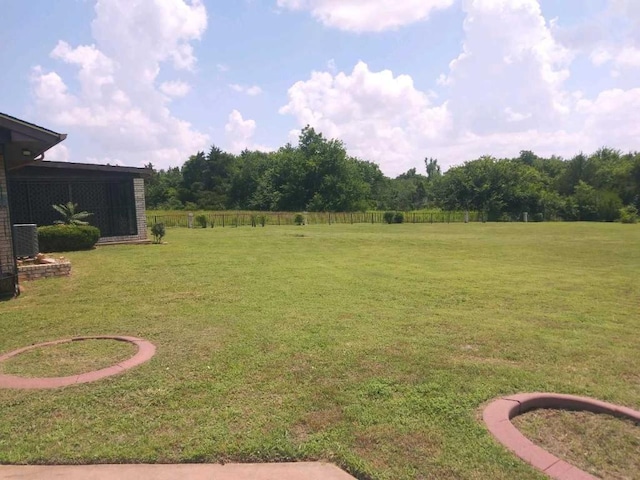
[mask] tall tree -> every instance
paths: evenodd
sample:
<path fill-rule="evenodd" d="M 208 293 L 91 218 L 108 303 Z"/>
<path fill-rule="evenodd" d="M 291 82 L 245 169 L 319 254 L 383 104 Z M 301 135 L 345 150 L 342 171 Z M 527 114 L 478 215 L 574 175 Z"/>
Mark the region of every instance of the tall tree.
<path fill-rule="evenodd" d="M 441 176 L 442 175 L 440 165 L 439 167 L 437 159 L 429 158 L 425 158 L 425 163 L 426 169 L 427 179 L 431 181 Z"/>

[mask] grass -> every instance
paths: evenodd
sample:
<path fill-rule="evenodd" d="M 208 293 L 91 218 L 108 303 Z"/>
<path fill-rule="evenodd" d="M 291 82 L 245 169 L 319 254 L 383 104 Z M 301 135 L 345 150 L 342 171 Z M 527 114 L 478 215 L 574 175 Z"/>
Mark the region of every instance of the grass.
<path fill-rule="evenodd" d="M 154 342 L 159 349 L 153 360 L 124 374 L 94 383 L 52 391 L 0 391 L 0 463 L 195 462 L 325 459 L 336 462 L 361 479 L 541 479 L 545 478 L 495 442 L 478 419 L 479 407 L 494 397 L 517 392 L 548 391 L 590 396 L 640 409 L 640 364 L 639 309 L 640 228 L 629 224 L 538 224 L 350 225 L 221 229 L 168 229 L 165 245 L 102 247 L 93 251 L 69 253 L 73 276 L 28 283 L 26 293 L 17 300 L 0 303 L 0 352 L 37 342 L 80 335 L 115 334 L 140 336 Z"/>
<path fill-rule="evenodd" d="M 126 342 L 107 340 L 98 340 L 90 339 L 37 348 L 20 354 L 0 364 L 0 373 L 25 377 L 53 377 L 77 375 L 108 367 L 133 356 L 137 350 L 136 346 Z"/>
<path fill-rule="evenodd" d="M 525 435 L 548 451 L 595 476 L 612 480 L 631 480 L 637 477 L 640 467 L 640 424 L 627 420 L 617 419 L 608 415 L 585 412 L 574 412 L 555 410 L 536 410 L 515 418 L 513 422 Z"/>

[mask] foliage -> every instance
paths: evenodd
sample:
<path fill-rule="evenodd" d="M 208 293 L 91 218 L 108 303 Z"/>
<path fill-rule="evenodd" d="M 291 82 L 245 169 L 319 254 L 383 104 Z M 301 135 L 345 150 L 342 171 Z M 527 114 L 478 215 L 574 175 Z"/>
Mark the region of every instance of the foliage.
<path fill-rule="evenodd" d="M 620 209 L 620 222 L 627 224 L 633 224 L 637 223 L 638 219 L 638 211 L 636 207 L 632 205 L 627 206 Z"/>
<path fill-rule="evenodd" d="M 554 156 L 546 158 L 524 149 L 516 158 L 498 158 L 487 156 L 467 161 L 444 172 L 435 158 L 425 157 L 423 173 L 412 168 L 392 179 L 384 175 L 377 164 L 348 155 L 346 147 L 340 140 L 328 139 L 310 126 L 301 131 L 297 145 L 288 144 L 273 152 L 245 151 L 236 156 L 212 146 L 208 153 L 198 152 L 190 157 L 181 168 L 153 171 L 147 182 L 147 205 L 149 209 L 231 210 L 307 212 L 410 211 L 432 208 L 481 211 L 484 219 L 493 220 L 521 218 L 524 211 L 533 216 L 540 212 L 547 220 L 612 221 L 619 217 L 619 207 L 634 203 L 640 195 L 640 153 L 624 153 L 604 147 L 591 154 L 580 153 L 569 160 Z"/>
<path fill-rule="evenodd" d="M 84 220 L 93 214 L 85 211 L 80 212 L 76 211 L 78 205 L 72 202 L 65 203 L 67 204 L 51 205 L 63 218 L 63 220 L 57 220 L 53 223 L 57 224 L 70 225 L 87 225 L 90 223 Z"/>
<path fill-rule="evenodd" d="M 198 225 L 202 228 L 206 228 L 207 226 L 207 219 L 205 215 L 202 214 L 200 215 L 195 216 L 195 219 L 194 219 L 197 225 Z"/>
<path fill-rule="evenodd" d="M 302 214 L 299 213 L 295 215 L 294 219 L 294 223 L 297 225 L 305 225 L 306 221 L 305 216 Z"/>
<path fill-rule="evenodd" d="M 91 249 L 96 244 L 100 237 L 100 231 L 97 227 L 86 225 L 69 225 L 59 224 L 61 225 L 43 226 L 37 228 L 39 247 L 41 252 L 56 252 L 73 251 Z"/>
<path fill-rule="evenodd" d="M 151 228 L 151 232 L 154 237 L 154 243 L 158 244 L 162 242 L 162 240 L 166 233 L 164 223 L 155 223 Z"/>
<path fill-rule="evenodd" d="M 392 224 L 394 222 L 395 212 L 391 211 L 385 211 L 383 215 L 384 222 L 388 224 Z"/>
<path fill-rule="evenodd" d="M 397 212 L 394 214 L 393 221 L 393 222 L 399 224 L 404 222 L 404 213 L 402 212 Z"/>

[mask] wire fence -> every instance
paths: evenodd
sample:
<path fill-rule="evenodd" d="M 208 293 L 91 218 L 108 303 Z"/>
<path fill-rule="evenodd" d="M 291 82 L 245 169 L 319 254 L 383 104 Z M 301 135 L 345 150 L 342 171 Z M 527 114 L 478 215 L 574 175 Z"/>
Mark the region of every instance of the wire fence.
<path fill-rule="evenodd" d="M 186 212 L 182 213 L 147 214 L 147 225 L 162 223 L 167 227 L 200 228 L 235 227 L 275 225 L 279 226 L 305 224 L 311 225 L 352 224 L 377 224 L 388 223 L 384 212 L 307 212 L 303 213 L 289 212 L 213 212 L 196 214 Z M 448 223 L 481 222 L 486 221 L 485 215 L 481 212 L 447 211 L 435 211 L 433 212 L 402 212 L 402 223 L 422 224 L 429 223 Z"/>

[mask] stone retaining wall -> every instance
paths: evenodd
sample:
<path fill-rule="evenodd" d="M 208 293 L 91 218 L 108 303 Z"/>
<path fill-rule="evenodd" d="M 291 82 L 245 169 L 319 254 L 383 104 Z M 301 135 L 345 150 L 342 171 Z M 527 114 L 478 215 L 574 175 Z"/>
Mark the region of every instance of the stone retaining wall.
<path fill-rule="evenodd" d="M 44 278 L 48 278 L 62 276 L 67 276 L 71 274 L 71 263 L 67 261 L 65 262 L 50 264 L 23 265 L 18 266 L 18 274 L 19 282 L 28 281 Z"/>

